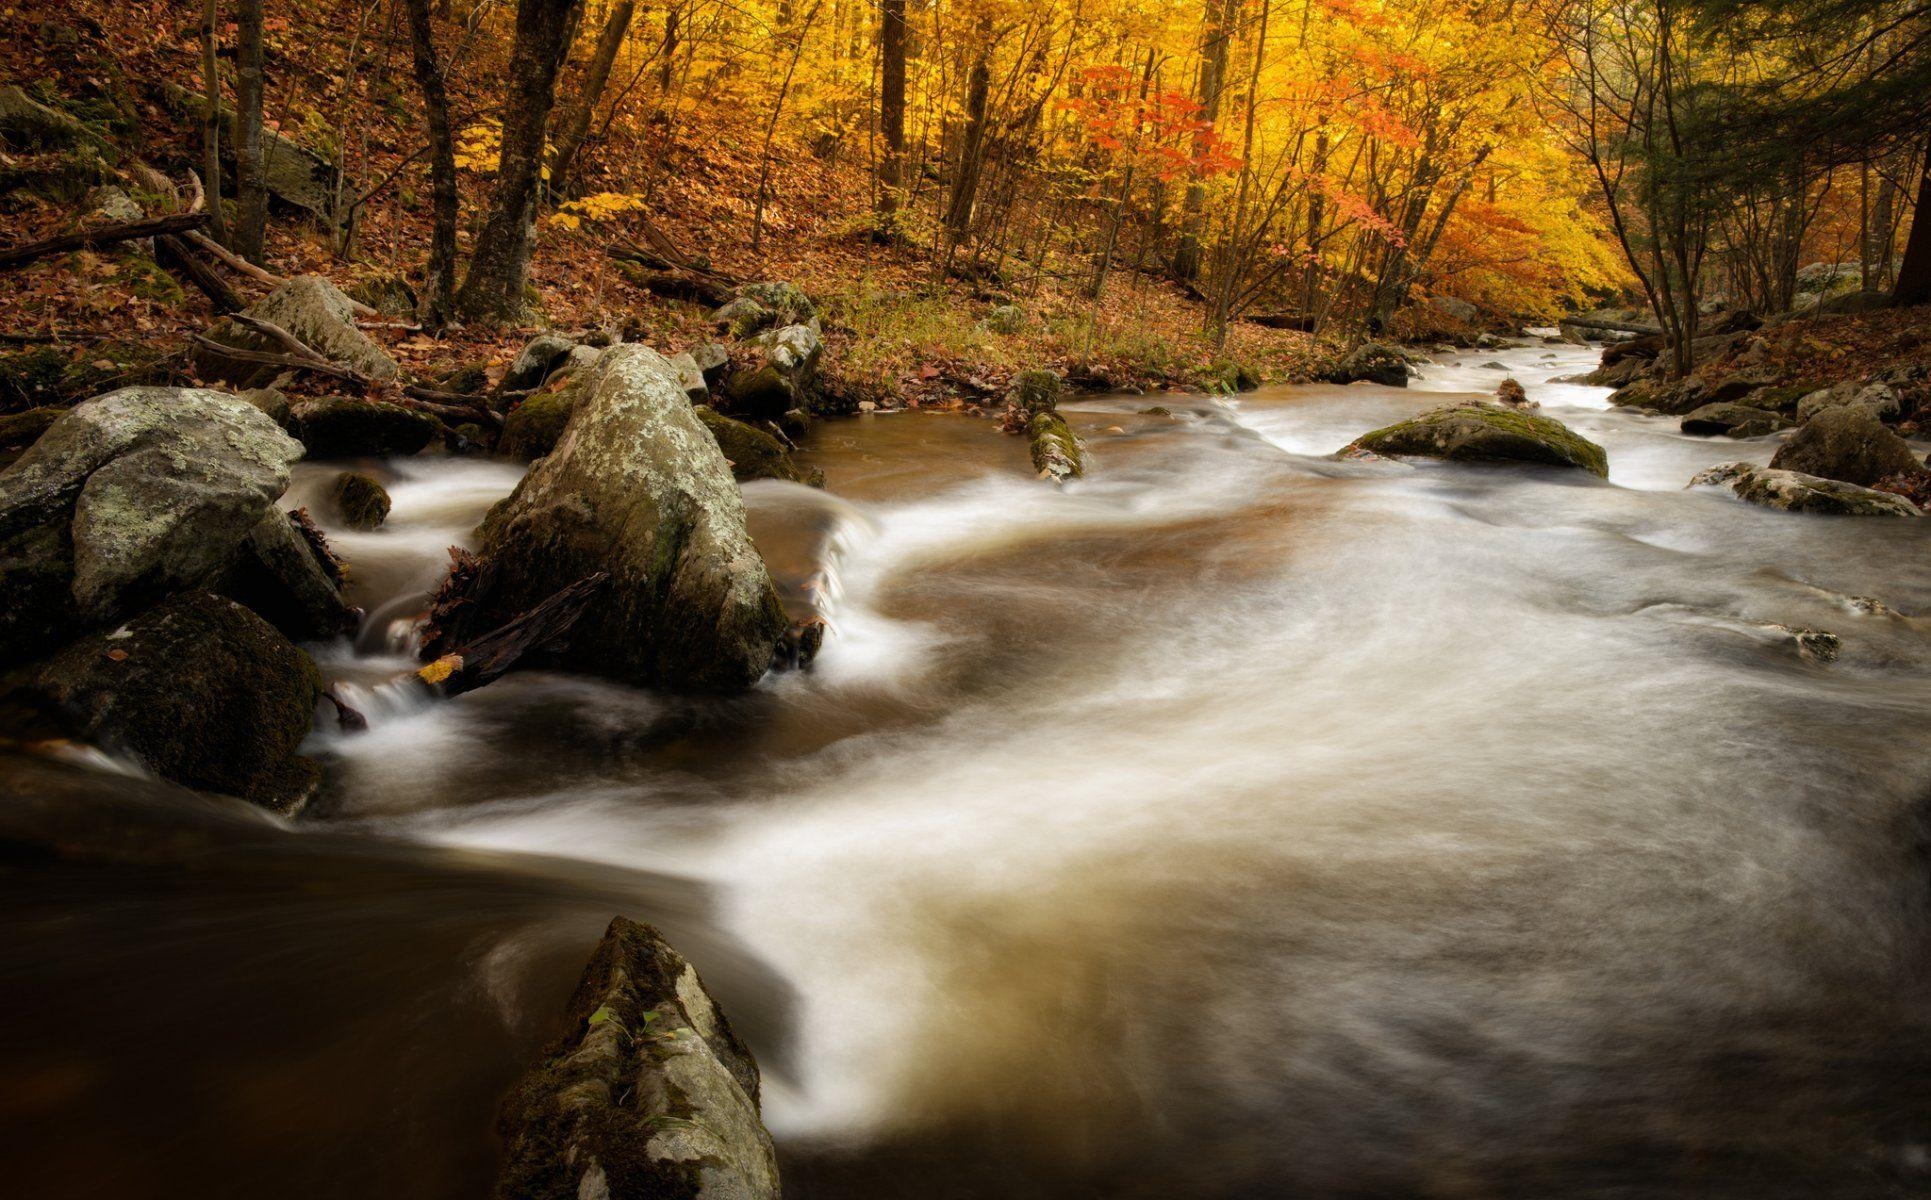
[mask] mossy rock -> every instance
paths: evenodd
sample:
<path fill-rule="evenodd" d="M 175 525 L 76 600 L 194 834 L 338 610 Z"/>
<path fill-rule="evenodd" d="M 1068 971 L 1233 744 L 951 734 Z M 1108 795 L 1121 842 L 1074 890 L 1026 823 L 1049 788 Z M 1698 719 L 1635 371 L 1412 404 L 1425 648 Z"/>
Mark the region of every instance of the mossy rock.
<path fill-rule="evenodd" d="M 740 483 L 760 479 L 775 479 L 793 482 L 806 482 L 806 477 L 794 464 L 784 446 L 777 438 L 748 424 L 726 417 L 707 406 L 699 405 L 693 410 L 712 435 L 731 467 L 734 478 Z"/>
<path fill-rule="evenodd" d="M 1324 374 L 1326 382 L 1341 384 L 1360 382 L 1372 382 L 1385 386 L 1406 388 L 1409 377 L 1408 359 L 1398 348 L 1384 343 L 1368 342 L 1352 350 Z"/>
<path fill-rule="evenodd" d="M 1065 381 L 1059 373 L 1045 369 L 1033 369 L 1018 373 L 1010 380 L 1006 396 L 1006 402 L 1029 414 L 1054 411 L 1065 394 Z"/>
<path fill-rule="evenodd" d="M 737 372 L 728 383 L 726 393 L 733 410 L 764 419 L 774 419 L 802 404 L 805 400 L 793 379 L 775 366 L 768 364 L 755 369 Z"/>
<path fill-rule="evenodd" d="M 188 592 L 141 613 L 115 631 L 85 637 L 16 677 L 15 687 L 75 719 L 77 737 L 132 756 L 159 777 L 194 788 L 243 797 L 276 811 L 294 811 L 310 797 L 320 776 L 315 764 L 297 754 L 322 693 L 322 680 L 310 658 L 244 605 L 208 592 Z"/>
<path fill-rule="evenodd" d="M 111 151 L 111 144 L 77 117 L 36 101 L 18 86 L 10 84 L 0 88 L 0 144 L 14 150 L 38 151 L 61 150 L 84 147 L 105 151 Z"/>
<path fill-rule="evenodd" d="M 1171 410 L 1164 406 L 1154 406 L 1140 410 L 1140 415 L 1170 418 L 1173 416 Z"/>
<path fill-rule="evenodd" d="M 41 346 L 0 355 L 0 405 L 16 408 L 34 407 L 61 398 L 65 394 L 64 377 L 70 365 L 69 352 L 52 346 Z"/>
<path fill-rule="evenodd" d="M 102 188 L 115 182 L 118 177 L 113 169 L 89 148 L 76 151 L 37 155 L 16 164 L 0 166 L 0 200 L 39 200 L 66 206 L 76 206 Z"/>
<path fill-rule="evenodd" d="M 487 369 L 478 363 L 453 369 L 439 378 L 438 385 L 440 389 L 464 395 L 477 395 L 487 390 L 489 383 Z"/>
<path fill-rule="evenodd" d="M 582 389 L 574 378 L 564 380 L 559 385 L 529 396 L 507 415 L 498 444 L 499 454 L 524 461 L 531 461 L 549 454 L 563 434 L 581 399 Z"/>
<path fill-rule="evenodd" d="M 986 318 L 986 326 L 991 332 L 1002 335 L 1010 335 L 1020 333 L 1025 328 L 1026 316 L 1024 311 L 1018 304 L 1001 304 L 991 309 Z"/>
<path fill-rule="evenodd" d="M 1082 445 L 1062 416 L 1055 410 L 1033 412 L 1027 427 L 1030 444 L 1030 457 L 1035 470 L 1042 476 L 1057 484 L 1084 475 L 1086 464 Z"/>
<path fill-rule="evenodd" d="M 366 457 L 405 457 L 422 451 L 437 435 L 442 425 L 431 415 L 396 405 L 341 396 L 331 396 L 297 402 L 290 407 L 298 438 L 303 442 L 311 459 Z"/>
<path fill-rule="evenodd" d="M 773 325 L 779 327 L 813 322 L 818 316 L 815 305 L 802 289 L 787 281 L 764 281 L 745 285 L 739 289 L 739 296 L 755 302 L 771 315 Z"/>
<path fill-rule="evenodd" d="M 1227 392 L 1245 392 L 1254 390 L 1261 386 L 1262 379 L 1254 369 L 1243 363 L 1233 360 L 1221 360 L 1209 368 L 1208 377 L 1217 389 Z"/>
<path fill-rule="evenodd" d="M 407 280 L 400 275 L 385 272 L 356 281 L 346 291 L 350 297 L 387 317 L 411 319 L 417 312 L 417 296 Z"/>
<path fill-rule="evenodd" d="M 333 482 L 330 489 L 330 498 L 344 524 L 353 530 L 371 530 L 379 527 L 385 520 L 391 509 L 391 498 L 382 485 L 369 475 L 357 472 L 342 472 Z"/>
<path fill-rule="evenodd" d="M 0 416 L 0 451 L 19 448 L 31 444 L 67 410 L 54 406 L 43 406 L 16 413 Z"/>
<path fill-rule="evenodd" d="M 1363 435 L 1347 448 L 1381 455 L 1426 457 L 1462 462 L 1538 464 L 1583 469 L 1606 479 L 1609 470 L 1604 448 L 1581 437 L 1553 418 L 1487 405 L 1470 405 L 1440 408 Z"/>

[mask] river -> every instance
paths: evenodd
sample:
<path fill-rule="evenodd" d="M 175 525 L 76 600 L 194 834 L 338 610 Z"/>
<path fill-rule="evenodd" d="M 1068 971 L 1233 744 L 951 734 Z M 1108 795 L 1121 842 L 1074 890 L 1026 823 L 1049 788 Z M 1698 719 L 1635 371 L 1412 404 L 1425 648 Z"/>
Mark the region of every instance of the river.
<path fill-rule="evenodd" d="M 0 960 L 3 1176 L 19 1196 L 479 1197 L 489 1188 L 495 1100 L 548 1036 L 590 947 L 613 912 L 657 923 L 696 964 L 763 1064 L 765 1109 L 792 1197 L 1894 1196 L 1931 1194 L 1931 734 L 1931 566 L 1917 522 L 1791 517 L 1682 485 L 1702 466 L 1770 456 L 1776 442 L 1685 438 L 1674 421 L 1606 408 L 1606 390 L 1555 382 L 1594 363 L 1591 349 L 1534 344 L 1444 357 L 1409 388 L 1293 386 L 1233 397 L 1098 397 L 1067 406 L 1093 457 L 1090 478 L 1060 492 L 1030 477 L 1023 442 L 961 413 L 881 413 L 822 426 L 803 457 L 831 486 L 747 485 L 753 530 L 795 615 L 815 607 L 834 628 L 818 666 L 729 699 L 683 699 L 534 671 L 436 706 L 394 699 L 378 682 L 406 665 L 406 618 L 515 468 L 430 457 L 383 464 L 395 511 L 379 532 L 331 531 L 369 618 L 355 642 L 317 650 L 324 671 L 355 689 L 373 728 L 311 737 L 329 772 L 325 796 L 292 826 L 223 804 L 160 810 L 107 788 L 0 832 L 17 848 L 108 825 L 152 832 L 122 858 L 16 852 L 0 879 L 11 941 Z M 1503 378 L 1497 359 L 1554 415 L 1608 449 L 1608 482 L 1575 472 L 1331 460 L 1358 433 Z M 335 467 L 303 466 L 288 502 L 315 502 Z M 1799 647 L 1791 629 L 1835 633 L 1837 656 Z"/>

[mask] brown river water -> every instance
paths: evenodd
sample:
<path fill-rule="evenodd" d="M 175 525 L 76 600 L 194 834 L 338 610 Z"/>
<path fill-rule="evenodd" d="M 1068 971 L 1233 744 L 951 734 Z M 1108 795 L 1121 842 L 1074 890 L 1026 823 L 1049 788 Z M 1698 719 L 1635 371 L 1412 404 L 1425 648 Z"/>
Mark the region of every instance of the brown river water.
<path fill-rule="evenodd" d="M 1094 459 L 1090 478 L 1061 492 L 1031 478 L 1023 445 L 980 418 L 909 412 L 825 424 L 808 449 L 833 489 L 749 485 L 753 530 L 795 613 L 816 607 L 836 630 L 816 669 L 723 701 L 658 696 L 587 679 L 528 672 L 434 707 L 399 701 L 376 683 L 406 663 L 406 618 L 515 469 L 449 458 L 381 464 L 396 502 L 387 528 L 336 536 L 370 617 L 355 644 L 316 648 L 325 672 L 356 689 L 373 728 L 312 737 L 330 783 L 312 812 L 290 825 L 229 804 L 158 803 L 122 775 L 82 778 L 65 802 L 0 815 L 0 1194 L 40 1197 L 483 1197 L 491 1186 L 496 1099 L 550 1035 L 588 950 L 613 912 L 657 923 L 696 964 L 761 1061 L 789 1197 L 1893 1197 L 1931 1193 L 1931 523 L 1790 517 L 1682 485 L 1704 465 L 1770 456 L 1776 441 L 1697 440 L 1551 377 L 1588 368 L 1592 351 L 1541 346 L 1447 358 L 1410 389 L 1289 387 L 1237 397 L 1096 398 L 1069 407 Z M 1499 357 L 1551 413 L 1608 448 L 1611 480 L 1539 470 L 1329 460 L 1354 435 L 1462 391 L 1492 391 Z M 1802 654 L 1780 626 L 1831 630 L 1842 642 L 1834 662 Z M 336 466 L 303 466 L 288 502 L 315 502 Z"/>

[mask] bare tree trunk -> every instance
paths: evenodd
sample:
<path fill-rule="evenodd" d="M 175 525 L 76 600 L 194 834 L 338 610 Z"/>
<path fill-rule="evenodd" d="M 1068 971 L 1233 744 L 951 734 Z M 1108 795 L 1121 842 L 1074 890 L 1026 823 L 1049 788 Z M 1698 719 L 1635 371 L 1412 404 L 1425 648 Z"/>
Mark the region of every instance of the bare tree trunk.
<path fill-rule="evenodd" d="M 1229 51 L 1230 32 L 1235 16 L 1235 0 L 1206 0 L 1203 12 L 1201 58 L 1199 70 L 1197 99 L 1201 107 L 1201 117 L 1208 127 L 1195 136 L 1194 150 L 1197 156 L 1207 147 L 1218 119 Z M 1206 188 L 1203 181 L 1197 179 L 1189 183 L 1184 198 L 1182 235 L 1174 255 L 1173 268 L 1176 278 L 1189 282 L 1198 279 L 1201 263 L 1200 235 L 1203 229 Z"/>
<path fill-rule="evenodd" d="M 263 262 L 268 210 L 268 199 L 263 158 L 264 49 L 263 0 L 240 0 L 238 9 L 237 112 L 237 210 L 232 247 L 245 258 L 255 263 Z"/>
<path fill-rule="evenodd" d="M 671 89 L 674 77 L 675 52 L 679 43 L 679 10 L 673 7 L 666 13 L 659 74 L 660 91 L 667 92 Z"/>
<path fill-rule="evenodd" d="M 880 186 L 876 212 L 880 220 L 880 232 L 890 233 L 900 205 L 903 180 L 906 56 L 905 0 L 881 0 L 880 54 L 881 58 L 880 131 L 886 150 L 879 167 Z"/>
<path fill-rule="evenodd" d="M 203 125 L 203 152 L 206 198 L 212 237 L 225 244 L 228 240 L 227 224 L 221 201 L 221 163 L 220 158 L 221 94 L 219 78 L 217 33 L 218 0 L 204 0 L 201 30 L 202 65 L 206 103 Z"/>
<path fill-rule="evenodd" d="M 505 98 L 498 172 L 490 210 L 457 301 L 460 312 L 476 320 L 515 320 L 523 313 L 548 118 L 554 105 L 558 74 L 569 49 L 578 11 L 578 0 L 519 0 L 510 68 L 510 84 Z"/>
<path fill-rule="evenodd" d="M 1898 270 L 1891 301 L 1898 306 L 1916 305 L 1931 302 L 1931 141 L 1928 141 L 1910 231 Z"/>
<path fill-rule="evenodd" d="M 954 180 L 945 220 L 951 245 L 962 238 L 969 227 L 980 178 L 985 139 L 990 82 L 989 55 L 990 29 L 985 22 L 979 28 L 980 51 L 969 74 L 967 102 L 967 122 L 961 147 L 959 168 Z"/>
<path fill-rule="evenodd" d="M 424 98 L 429 137 L 433 222 L 420 314 L 421 322 L 431 330 L 441 329 L 453 317 L 459 204 L 451 117 L 443 66 L 434 44 L 430 0 L 407 0 L 414 75 Z"/>
<path fill-rule="evenodd" d="M 564 114 L 561 133 L 551 159 L 550 182 L 552 191 L 558 194 L 568 194 L 567 180 L 575 159 L 585 141 L 594 112 L 605 90 L 616 58 L 632 21 L 634 10 L 634 0 L 619 0 L 609 13 L 578 93 Z"/>

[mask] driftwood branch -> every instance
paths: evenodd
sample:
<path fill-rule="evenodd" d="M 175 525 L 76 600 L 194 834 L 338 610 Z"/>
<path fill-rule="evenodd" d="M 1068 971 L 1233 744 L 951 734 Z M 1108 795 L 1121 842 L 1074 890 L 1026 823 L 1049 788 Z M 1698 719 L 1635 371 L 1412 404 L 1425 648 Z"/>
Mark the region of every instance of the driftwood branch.
<path fill-rule="evenodd" d="M 235 313 L 243 307 L 242 300 L 211 267 L 201 260 L 179 236 L 163 235 L 155 238 L 157 263 L 170 273 L 182 275 L 208 298 L 215 312 L 222 315 Z"/>
<path fill-rule="evenodd" d="M 495 629 L 434 660 L 414 673 L 417 679 L 447 698 L 487 685 L 511 669 L 524 656 L 560 645 L 609 576 L 600 572 L 566 586 L 532 608 Z"/>
<path fill-rule="evenodd" d="M 119 223 L 39 241 L 0 251 L 0 270 L 11 269 L 50 255 L 82 249 L 93 249 L 137 239 L 173 234 L 197 228 L 209 220 L 207 213 L 183 213 Z"/>

